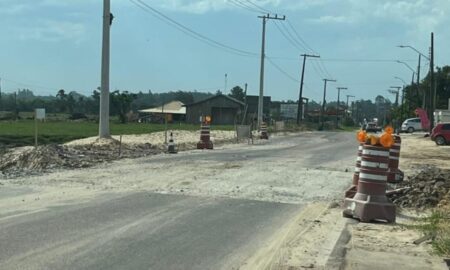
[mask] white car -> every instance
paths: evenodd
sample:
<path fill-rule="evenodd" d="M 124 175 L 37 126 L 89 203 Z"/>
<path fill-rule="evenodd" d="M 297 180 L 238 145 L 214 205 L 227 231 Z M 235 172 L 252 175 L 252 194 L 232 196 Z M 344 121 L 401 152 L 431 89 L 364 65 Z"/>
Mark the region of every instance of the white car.
<path fill-rule="evenodd" d="M 420 118 L 409 118 L 411 119 L 406 119 L 403 123 L 401 127 L 401 131 L 404 132 L 412 133 L 415 131 L 422 130 L 422 126 Z"/>

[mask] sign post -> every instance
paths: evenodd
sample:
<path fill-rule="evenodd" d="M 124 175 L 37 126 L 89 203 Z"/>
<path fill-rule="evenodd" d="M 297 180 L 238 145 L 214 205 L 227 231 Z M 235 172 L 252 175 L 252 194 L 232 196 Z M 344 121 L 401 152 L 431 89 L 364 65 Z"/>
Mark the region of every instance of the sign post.
<path fill-rule="evenodd" d="M 43 108 L 39 108 L 35 109 L 35 146 L 37 149 L 38 141 L 38 120 L 44 120 L 45 118 L 45 109 Z"/>

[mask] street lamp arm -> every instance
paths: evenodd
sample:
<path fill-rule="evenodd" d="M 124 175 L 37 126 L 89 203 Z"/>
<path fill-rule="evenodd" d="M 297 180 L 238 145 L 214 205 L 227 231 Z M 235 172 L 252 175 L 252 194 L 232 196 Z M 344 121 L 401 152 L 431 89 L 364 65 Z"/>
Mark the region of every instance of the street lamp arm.
<path fill-rule="evenodd" d="M 409 45 L 400 45 L 397 47 L 404 48 L 409 48 L 413 50 L 429 61 L 430 61 L 430 58 L 425 55 L 413 47 Z"/>
<path fill-rule="evenodd" d="M 404 65 L 409 69 L 415 74 L 416 72 L 414 69 L 405 62 L 398 60 L 395 61 L 398 63 L 400 63 Z"/>

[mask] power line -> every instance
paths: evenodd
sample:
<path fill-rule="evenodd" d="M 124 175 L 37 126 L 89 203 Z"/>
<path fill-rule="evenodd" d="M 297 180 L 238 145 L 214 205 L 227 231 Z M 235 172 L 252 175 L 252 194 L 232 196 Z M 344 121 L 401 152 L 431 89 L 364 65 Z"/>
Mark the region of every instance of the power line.
<path fill-rule="evenodd" d="M 299 34 L 292 24 L 288 19 L 287 22 L 289 26 L 292 30 L 296 36 L 300 41 L 301 42 L 302 42 L 304 46 L 310 50 L 312 52 L 317 54 L 317 52 L 309 46 Z"/>
<path fill-rule="evenodd" d="M 273 13 L 275 13 L 271 11 L 249 0 L 246 0 L 246 2 L 247 2 L 258 9 L 264 12 Z"/>
<path fill-rule="evenodd" d="M 259 11 L 246 4 L 241 1 L 237 0 L 228 0 L 226 1 L 236 6 L 242 8 L 248 11 L 260 14 L 265 12 L 263 12 Z"/>
<path fill-rule="evenodd" d="M 271 58 L 267 57 L 266 58 L 272 66 L 274 66 L 279 72 L 283 74 L 288 78 L 294 82 L 299 83 L 300 81 L 295 78 L 295 77 L 291 75 L 287 72 L 284 70 L 274 62 L 273 61 Z"/>
<path fill-rule="evenodd" d="M 258 55 L 252 52 L 246 51 L 232 47 L 212 39 L 189 28 L 169 17 L 141 0 L 129 0 L 138 7 L 162 21 L 193 38 L 212 46 L 226 51 L 232 53 L 242 56 L 249 56 L 254 57 Z"/>
<path fill-rule="evenodd" d="M 279 32 L 283 35 L 286 40 L 290 43 L 297 49 L 300 51 L 301 51 L 301 48 L 299 48 L 295 41 L 295 40 L 290 37 L 282 30 L 278 24 L 279 23 L 275 21 L 274 23 Z"/>

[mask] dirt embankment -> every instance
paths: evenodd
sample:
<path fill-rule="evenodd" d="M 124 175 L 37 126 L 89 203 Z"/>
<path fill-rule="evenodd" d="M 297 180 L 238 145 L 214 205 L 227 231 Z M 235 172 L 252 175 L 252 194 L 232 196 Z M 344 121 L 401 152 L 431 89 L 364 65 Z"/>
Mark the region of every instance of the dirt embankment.
<path fill-rule="evenodd" d="M 157 132 L 157 133 L 138 135 L 123 135 L 121 143 L 118 135 L 109 140 L 98 140 L 97 137 L 91 137 L 74 141 L 61 145 L 50 145 L 40 146 L 36 148 L 32 147 L 21 147 L 10 149 L 0 155 L 0 178 L 12 178 L 20 176 L 37 174 L 57 169 L 69 169 L 84 168 L 92 166 L 96 164 L 124 158 L 135 158 L 162 153 L 166 151 L 165 136 L 164 132 Z M 179 151 L 195 149 L 196 144 L 199 140 L 199 132 L 193 131 L 175 131 L 173 135 Z M 211 140 L 216 144 L 231 142 L 235 140 L 234 131 L 212 131 L 211 136 Z"/>

